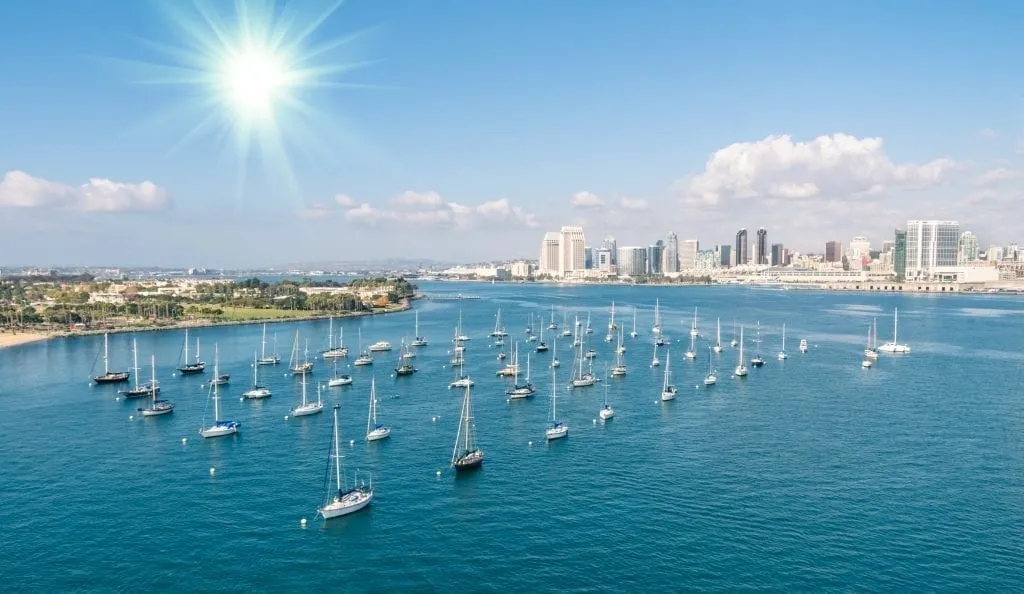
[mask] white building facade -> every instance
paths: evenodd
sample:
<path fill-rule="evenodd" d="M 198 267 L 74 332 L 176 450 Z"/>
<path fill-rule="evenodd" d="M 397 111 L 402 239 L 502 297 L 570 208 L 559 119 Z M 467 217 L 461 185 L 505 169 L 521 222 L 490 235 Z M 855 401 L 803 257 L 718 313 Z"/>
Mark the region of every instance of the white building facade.
<path fill-rule="evenodd" d="M 906 230 L 907 235 L 906 254 L 906 280 L 928 280 L 936 276 L 940 269 L 948 269 L 956 266 L 958 262 L 960 231 L 959 221 L 921 220 L 908 220 Z"/>

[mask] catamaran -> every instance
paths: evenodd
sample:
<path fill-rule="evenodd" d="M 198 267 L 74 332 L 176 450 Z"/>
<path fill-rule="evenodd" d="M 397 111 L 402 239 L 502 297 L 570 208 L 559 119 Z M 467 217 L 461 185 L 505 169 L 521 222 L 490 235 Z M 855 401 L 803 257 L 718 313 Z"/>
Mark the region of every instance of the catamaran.
<path fill-rule="evenodd" d="M 762 367 L 765 362 L 759 351 L 761 342 L 760 335 L 759 324 L 759 320 L 757 323 L 756 338 L 754 342 L 757 346 L 757 350 L 754 356 L 751 360 L 751 366 L 757 368 Z"/>
<path fill-rule="evenodd" d="M 195 357 L 194 361 L 189 362 L 189 351 L 188 330 L 186 327 L 185 331 L 184 350 L 182 364 L 177 370 L 183 375 L 196 374 L 204 372 L 206 363 L 202 361 L 200 355 L 200 344 L 198 336 L 196 340 Z"/>
<path fill-rule="evenodd" d="M 219 385 L 214 382 L 210 382 L 210 400 L 212 400 L 214 407 L 214 417 L 212 426 L 205 426 L 205 413 L 204 415 L 203 426 L 199 430 L 199 434 L 205 438 L 209 438 L 225 436 L 237 433 L 240 429 L 241 423 L 231 420 L 220 419 L 220 406 Z M 215 376 L 219 375 L 219 354 L 215 344 L 215 349 L 214 368 Z"/>
<path fill-rule="evenodd" d="M 328 334 L 329 342 L 328 349 L 322 353 L 323 359 L 340 358 L 345 358 L 348 354 L 348 348 L 343 345 L 343 327 L 341 330 L 341 334 L 339 338 L 339 345 L 335 348 L 333 341 L 333 315 L 329 319 L 329 330 Z"/>
<path fill-rule="evenodd" d="M 738 342 L 739 346 L 739 352 L 738 363 L 734 371 L 734 375 L 737 377 L 745 377 L 748 372 L 744 359 L 744 351 L 743 328 L 740 326 L 740 337 Z"/>
<path fill-rule="evenodd" d="M 514 374 L 513 386 L 505 392 L 512 399 L 518 399 L 527 398 L 533 395 L 536 391 L 536 389 L 530 380 L 530 355 L 528 352 L 527 357 L 527 370 L 524 384 L 519 384 L 518 379 L 518 365 Z"/>
<path fill-rule="evenodd" d="M 160 391 L 156 376 L 155 359 L 155 355 L 151 355 L 151 379 L 148 385 L 151 387 L 150 394 L 151 398 L 151 402 L 149 407 L 137 409 L 144 416 L 157 416 L 167 414 L 173 412 L 174 407 L 174 403 L 168 400 L 157 399 L 157 395 Z"/>
<path fill-rule="evenodd" d="M 299 360 L 299 331 L 296 330 L 289 366 L 290 371 L 294 375 L 305 375 L 311 372 L 313 368 L 312 362 L 308 361 L 308 343 L 306 350 L 306 359 L 302 361 Z"/>
<path fill-rule="evenodd" d="M 109 368 L 108 341 L 108 334 L 104 332 L 104 348 L 103 352 L 104 372 L 102 375 L 93 376 L 91 379 L 97 384 L 123 383 L 128 381 L 130 376 L 130 372 L 112 371 Z M 136 360 L 136 368 L 137 366 L 137 358 Z"/>
<path fill-rule="evenodd" d="M 660 398 L 663 401 L 667 401 L 674 400 L 677 396 L 678 392 L 676 387 L 671 382 L 670 358 L 671 354 L 669 351 L 666 355 L 666 364 L 663 377 L 663 387 Z"/>
<path fill-rule="evenodd" d="M 328 489 L 324 502 L 318 509 L 318 513 L 326 520 L 347 515 L 363 509 L 369 505 L 374 495 L 372 484 L 367 488 L 363 483 L 348 490 L 343 480 L 343 456 L 340 446 L 340 425 L 338 421 L 338 411 L 341 405 L 335 405 L 333 413 L 333 441 L 329 457 L 329 463 L 332 458 L 334 462 L 335 485 L 333 489 Z M 330 464 L 328 464 L 327 476 L 325 476 L 325 487 L 330 484 Z"/>
<path fill-rule="evenodd" d="M 785 324 L 783 324 L 782 329 L 782 344 L 781 349 L 777 355 L 777 359 L 784 360 L 788 358 L 785 348 L 786 328 Z"/>
<path fill-rule="evenodd" d="M 264 322 L 262 330 L 261 345 L 260 355 L 257 362 L 260 365 L 275 365 L 279 363 L 280 358 L 276 351 L 276 333 L 274 337 L 275 353 L 268 355 L 266 351 L 266 328 L 267 326 Z"/>
<path fill-rule="evenodd" d="M 716 341 L 712 348 L 714 353 L 721 353 L 723 350 L 721 339 L 720 318 L 717 318 L 716 327 Z"/>
<path fill-rule="evenodd" d="M 478 447 L 475 437 L 475 425 L 473 420 L 471 400 L 471 388 L 466 385 L 460 415 L 460 420 L 450 465 L 457 472 L 480 468 L 484 459 L 484 452 Z"/>
<path fill-rule="evenodd" d="M 391 428 L 378 422 L 377 416 L 378 410 L 378 403 L 375 391 L 375 378 L 371 378 L 371 386 L 366 438 L 367 441 L 375 441 L 384 439 L 389 437 L 391 432 Z"/>
<path fill-rule="evenodd" d="M 290 416 L 304 416 L 321 413 L 323 410 L 323 404 L 321 398 L 321 394 L 320 385 L 317 386 L 317 402 L 307 402 L 306 378 L 306 374 L 302 374 L 301 379 L 301 403 L 291 409 Z"/>
<path fill-rule="evenodd" d="M 132 370 L 135 377 L 135 383 L 134 387 L 118 392 L 127 399 L 139 398 L 148 396 L 152 396 L 154 392 L 159 393 L 159 387 L 155 382 L 151 384 L 140 384 L 139 380 L 140 376 L 140 370 L 138 365 L 137 348 L 137 341 L 133 335 L 133 366 Z"/>
<path fill-rule="evenodd" d="M 713 362 L 713 358 L 710 351 L 713 349 L 709 347 L 709 359 L 708 372 L 706 376 L 703 381 L 704 385 L 709 387 L 715 385 L 717 381 L 717 376 L 712 366 Z"/>
<path fill-rule="evenodd" d="M 272 394 L 270 389 L 264 386 L 260 385 L 258 377 L 259 358 L 256 352 L 254 352 L 253 377 L 253 387 L 247 391 L 243 392 L 242 397 L 248 399 L 262 399 L 270 397 Z"/>
<path fill-rule="evenodd" d="M 697 306 L 694 309 L 694 315 L 690 332 L 690 336 L 695 339 L 699 334 L 697 323 Z"/>
<path fill-rule="evenodd" d="M 614 417 L 614 409 L 610 406 L 608 394 L 609 394 L 609 388 L 608 383 L 605 383 L 604 388 L 604 404 L 598 413 L 601 420 L 606 422 Z"/>
<path fill-rule="evenodd" d="M 556 407 L 557 397 L 557 391 L 556 372 L 553 368 L 551 371 L 552 383 L 551 408 L 551 425 L 546 429 L 545 434 L 546 439 L 550 441 L 566 437 L 569 429 L 568 425 L 558 420 Z"/>
<path fill-rule="evenodd" d="M 423 347 L 428 345 L 428 342 L 426 338 L 420 335 L 419 329 L 418 314 L 418 310 L 415 313 L 415 330 L 414 335 L 415 337 L 411 344 L 412 347 Z"/>
<path fill-rule="evenodd" d="M 893 340 L 878 347 L 879 352 L 895 354 L 906 354 L 910 353 L 910 349 L 909 345 L 898 343 L 898 308 L 894 308 L 894 329 Z"/>
<path fill-rule="evenodd" d="M 867 359 L 878 359 L 877 330 L 877 322 L 874 318 L 872 324 L 869 329 L 868 341 L 865 349 L 864 354 Z"/>

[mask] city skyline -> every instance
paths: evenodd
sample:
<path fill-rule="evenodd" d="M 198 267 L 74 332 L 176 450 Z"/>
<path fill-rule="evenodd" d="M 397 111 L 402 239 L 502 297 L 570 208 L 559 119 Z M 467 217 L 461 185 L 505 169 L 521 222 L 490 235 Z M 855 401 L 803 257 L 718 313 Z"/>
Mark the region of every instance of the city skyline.
<path fill-rule="evenodd" d="M 241 267 L 314 260 L 420 257 L 453 260 L 535 257 L 538 233 L 568 225 L 616 236 L 621 245 L 648 247 L 671 232 L 706 246 L 734 244 L 736 230 L 746 227 L 751 258 L 762 227 L 767 258 L 776 242 L 800 252 L 820 252 L 829 239 L 868 236 L 877 246 L 906 220 L 967 220 L 982 247 L 1015 243 L 1024 182 L 1024 126 L 1017 107 L 1024 85 L 1009 75 L 1023 47 L 1011 5 L 988 2 L 968 6 L 923 4 L 816 7 L 787 1 L 747 7 L 740 17 L 727 6 L 663 2 L 595 8 L 586 3 L 494 2 L 441 17 L 432 6 L 410 2 L 289 3 L 290 28 L 281 2 L 251 2 L 246 22 L 225 3 L 189 5 L 103 1 L 61 5 L 57 21 L 48 2 L 12 4 L 0 25 L 0 47 L 13 58 L 0 64 L 7 91 L 0 100 L 0 262 L 6 265 L 122 265 Z"/>

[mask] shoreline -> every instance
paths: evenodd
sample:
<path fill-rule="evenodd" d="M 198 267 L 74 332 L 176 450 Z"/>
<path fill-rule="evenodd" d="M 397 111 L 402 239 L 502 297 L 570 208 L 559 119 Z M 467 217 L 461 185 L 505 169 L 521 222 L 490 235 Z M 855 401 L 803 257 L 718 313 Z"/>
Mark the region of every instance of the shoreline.
<path fill-rule="evenodd" d="M 411 297 L 403 298 L 402 302 L 396 306 L 379 311 L 359 312 L 346 312 L 339 314 L 330 314 L 316 313 L 294 317 L 245 320 L 234 320 L 216 321 L 212 320 L 190 321 L 183 321 L 162 326 L 118 327 L 72 331 L 51 332 L 25 331 L 12 334 L 0 331 L 0 350 L 61 338 L 70 338 L 108 334 L 147 332 L 193 328 L 298 322 L 336 318 L 349 318 L 384 315 L 405 312 L 413 308 L 413 301 L 423 297 L 419 293 Z"/>

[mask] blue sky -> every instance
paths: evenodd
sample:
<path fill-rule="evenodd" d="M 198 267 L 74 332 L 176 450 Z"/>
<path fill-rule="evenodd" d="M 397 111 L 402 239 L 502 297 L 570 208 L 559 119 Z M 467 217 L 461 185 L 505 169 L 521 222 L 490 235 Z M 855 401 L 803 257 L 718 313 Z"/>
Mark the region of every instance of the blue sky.
<path fill-rule="evenodd" d="M 280 158 L 239 157 L 231 135 L 201 134 L 182 142 L 190 130 L 220 105 L 198 107 L 213 91 L 193 85 L 139 84 L 162 75 L 178 58 L 153 46 L 197 47 L 167 15 L 196 19 L 200 12 L 186 2 L 39 0 L 5 5 L 0 30 L 0 263 L 237 266 L 401 256 L 445 258 L 536 256 L 543 231 L 569 223 L 584 223 L 591 244 L 612 233 L 623 244 L 648 244 L 672 231 L 707 245 L 728 241 L 738 227 L 768 227 L 771 238 L 798 249 L 819 250 L 825 240 L 867 233 L 877 245 L 907 218 L 958 218 L 986 242 L 1017 242 L 1024 166 L 1024 89 L 1018 67 L 1024 51 L 1024 2 L 880 2 L 490 1 L 349 0 L 336 9 L 307 40 L 310 47 L 355 34 L 355 39 L 315 57 L 318 65 L 368 63 L 323 80 L 369 88 L 327 87 L 294 91 L 318 115 L 280 118 L 294 184 L 284 183 Z M 205 3 L 226 23 L 237 19 L 231 2 Z M 315 17 L 327 4 L 292 2 L 301 17 Z"/>

